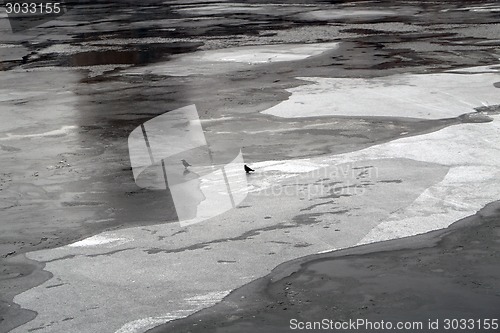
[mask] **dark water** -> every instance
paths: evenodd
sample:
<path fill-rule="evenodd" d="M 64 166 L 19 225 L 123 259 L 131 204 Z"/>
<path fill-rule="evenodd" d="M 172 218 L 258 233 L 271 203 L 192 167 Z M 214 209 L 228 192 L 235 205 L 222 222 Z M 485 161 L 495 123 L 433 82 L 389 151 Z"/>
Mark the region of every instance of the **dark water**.
<path fill-rule="evenodd" d="M 124 65 L 141 65 L 167 59 L 170 55 L 195 51 L 202 43 L 191 42 L 193 43 L 184 42 L 186 43 L 175 43 L 157 46 L 158 45 L 147 45 L 133 46 L 129 48 L 121 50 L 109 50 L 82 52 L 72 55 L 65 61 L 62 61 L 63 65 L 66 62 L 71 66 L 84 66 L 107 65 L 121 64 Z"/>

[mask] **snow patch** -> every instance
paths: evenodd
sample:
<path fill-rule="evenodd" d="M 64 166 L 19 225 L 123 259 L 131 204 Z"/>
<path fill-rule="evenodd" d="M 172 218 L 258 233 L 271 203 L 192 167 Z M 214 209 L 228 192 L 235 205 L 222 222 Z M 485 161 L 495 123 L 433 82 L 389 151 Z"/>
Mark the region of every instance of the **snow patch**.
<path fill-rule="evenodd" d="M 110 237 L 105 235 L 96 235 L 85 239 L 68 245 L 68 247 L 92 247 L 111 244 L 115 246 L 121 245 L 130 241 L 131 240 L 129 240 L 125 238 L 114 237 Z"/>

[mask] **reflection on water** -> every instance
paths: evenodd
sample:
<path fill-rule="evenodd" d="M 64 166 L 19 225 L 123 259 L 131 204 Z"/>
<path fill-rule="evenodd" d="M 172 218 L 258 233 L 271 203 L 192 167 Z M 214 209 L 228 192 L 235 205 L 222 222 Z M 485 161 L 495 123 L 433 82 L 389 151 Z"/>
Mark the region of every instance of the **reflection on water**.
<path fill-rule="evenodd" d="M 106 50 L 104 51 L 98 51 L 84 52 L 72 55 L 70 62 L 70 66 L 92 66 L 97 65 L 120 64 L 143 64 L 151 61 L 151 58 L 155 58 L 155 54 L 153 53 L 134 50 L 130 51 Z M 156 58 L 160 57 L 156 54 Z"/>
<path fill-rule="evenodd" d="M 202 44 L 197 42 L 176 42 L 172 43 L 167 43 L 159 45 L 141 44 L 133 47 L 127 46 L 123 48 L 121 46 L 117 49 L 108 49 L 76 53 L 70 56 L 68 60 L 68 65 L 76 67 L 81 66 L 111 65 L 115 64 L 132 65 L 141 65 L 150 63 L 167 58 L 171 55 L 186 52 L 191 52 L 197 49 Z"/>
<path fill-rule="evenodd" d="M 218 215 L 233 208 L 246 198 L 247 192 L 247 184 L 243 158 L 240 150 L 233 160 L 227 165 L 214 165 L 211 151 L 204 134 L 196 107 L 193 105 L 174 110 L 152 119 L 133 130 L 129 137 L 128 142 L 131 164 L 136 184 L 143 188 L 153 190 L 169 190 L 172 196 L 177 215 L 182 225 L 197 223 Z"/>

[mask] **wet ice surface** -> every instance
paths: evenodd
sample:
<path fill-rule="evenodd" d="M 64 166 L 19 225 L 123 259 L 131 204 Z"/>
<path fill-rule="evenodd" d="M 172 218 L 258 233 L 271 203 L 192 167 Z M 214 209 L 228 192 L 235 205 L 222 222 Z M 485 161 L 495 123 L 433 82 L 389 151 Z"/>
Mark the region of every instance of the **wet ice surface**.
<path fill-rule="evenodd" d="M 353 246 L 357 244 L 407 236 L 445 227 L 459 219 L 472 214 L 499 195 L 500 153 L 496 144 L 500 121 L 499 116 L 491 113 L 492 122 L 454 125 L 433 133 L 397 140 L 349 153 L 298 160 L 272 161 L 251 164 L 258 171 L 248 178 L 250 194 L 240 207 L 184 229 L 179 224 L 160 224 L 103 233 L 72 245 L 28 254 L 29 258 L 47 263 L 46 269 L 54 274 L 53 279 L 16 297 L 15 302 L 39 312 L 38 317 L 15 332 L 31 328 L 43 328 L 50 331 L 65 331 L 77 326 L 81 332 L 100 330 L 104 324 L 110 332 L 140 332 L 177 317 L 181 317 L 215 303 L 231 290 L 267 273 L 279 263 L 300 256 Z M 92 310 L 94 320 L 89 324 L 84 317 L 76 314 Z M 208 301 L 192 301 L 201 295 L 211 295 Z M 126 321 L 112 314 L 122 312 Z M 64 311 L 55 304 L 65 304 Z"/>
<path fill-rule="evenodd" d="M 273 4 L 231 5 L 217 1 L 193 4 L 178 0 L 159 14 L 153 3 L 132 9 L 113 3 L 82 7 L 42 27 L 15 35 L 6 33 L 1 45 L 2 69 L 0 99 L 2 109 L 0 127 L 2 220 L 19 224 L 2 232 L 1 252 L 41 250 L 27 253 L 27 257 L 47 263 L 45 269 L 54 275 L 50 280 L 17 296 L 14 300 L 25 308 L 39 312 L 36 318 L 13 332 L 140 332 L 216 303 L 230 291 L 265 274 L 284 261 L 309 254 L 410 235 L 444 227 L 499 198 L 498 114 L 485 111 L 477 114 L 484 123 L 465 123 L 457 119 L 444 122 L 437 120 L 474 112 L 475 107 L 498 104 L 498 24 L 495 20 L 495 4 L 466 8 L 450 4 L 424 9 L 417 6 L 361 7 L 332 8 L 326 4 Z M 214 167 L 230 160 L 236 146 L 256 172 L 247 177 L 247 199 L 236 208 L 185 228 L 174 221 L 170 196 L 138 187 L 133 177 L 125 138 L 139 125 L 167 111 L 197 103 L 208 142 L 214 147 L 214 155 L 223 154 Z M 200 185 L 209 192 L 220 187 L 223 181 L 214 178 Z M 8 32 L 4 15 L 0 20 L 1 33 Z M 405 117 L 431 119 L 422 123 Z M 396 118 L 368 118 L 373 115 Z"/>

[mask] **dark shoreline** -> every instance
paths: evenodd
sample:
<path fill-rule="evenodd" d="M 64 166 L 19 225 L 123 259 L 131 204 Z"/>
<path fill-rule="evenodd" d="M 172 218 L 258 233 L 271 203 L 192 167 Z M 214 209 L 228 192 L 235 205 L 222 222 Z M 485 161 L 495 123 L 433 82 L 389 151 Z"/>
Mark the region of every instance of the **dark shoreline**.
<path fill-rule="evenodd" d="M 324 254 L 309 256 L 278 265 L 270 274 L 234 291 L 220 303 L 183 319 L 177 320 L 148 331 L 149 333 L 170 332 L 291 332 L 289 321 L 293 318 L 302 322 L 326 319 L 341 321 L 364 319 L 371 322 L 423 322 L 423 329 L 403 330 L 410 332 L 428 332 L 428 320 L 439 320 L 439 328 L 431 332 L 446 332 L 444 319 L 473 319 L 477 320 L 494 319 L 500 320 L 498 311 L 500 304 L 500 200 L 487 205 L 476 214 L 458 221 L 447 228 L 412 237 L 365 245 Z M 474 330 L 451 330 L 459 332 L 493 332 L 498 330 L 478 329 L 477 322 Z M 374 332 L 357 328 L 355 332 Z M 375 330 L 380 333 L 399 330 Z"/>

